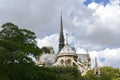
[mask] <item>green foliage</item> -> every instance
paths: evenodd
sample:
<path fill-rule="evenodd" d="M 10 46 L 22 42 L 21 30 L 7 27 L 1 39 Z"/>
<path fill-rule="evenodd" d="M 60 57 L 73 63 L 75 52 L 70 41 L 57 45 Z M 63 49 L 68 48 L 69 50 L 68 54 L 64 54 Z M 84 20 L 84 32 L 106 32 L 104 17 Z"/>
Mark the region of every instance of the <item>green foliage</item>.
<path fill-rule="evenodd" d="M 4 50 L 0 50 L 0 66 L 3 65 L 5 65 L 15 63 L 33 63 L 31 58 L 28 57 L 23 54 L 18 53 L 14 53 Z"/>
<path fill-rule="evenodd" d="M 50 68 L 44 67 L 39 67 L 32 64 L 20 63 L 22 64 L 9 64 L 4 66 L 0 66 L 0 80 L 82 80 L 82 77 L 77 69 L 78 68 L 68 67 L 48 67 Z"/>
<path fill-rule="evenodd" d="M 112 79 L 115 80 L 120 80 L 120 76 L 119 78 Z"/>
<path fill-rule="evenodd" d="M 3 24 L 2 29 L 0 32 L 0 55 L 1 59 L 0 60 L 0 64 L 18 63 L 18 62 L 22 63 L 20 62 L 28 62 L 26 63 L 30 62 L 28 63 L 32 62 L 32 59 L 29 58 L 28 55 L 33 55 L 35 56 L 40 54 L 41 52 L 41 51 L 36 44 L 36 40 L 35 40 L 36 38 L 35 33 L 25 29 L 21 29 L 17 27 L 17 26 L 12 23 L 5 23 L 7 24 Z"/>
<path fill-rule="evenodd" d="M 102 67 L 101 70 L 105 72 L 111 76 L 112 78 L 112 80 L 116 79 L 115 80 L 117 79 L 118 80 L 120 80 L 120 69 L 111 67 Z"/>
<path fill-rule="evenodd" d="M 76 67 L 51 67 L 52 70 L 50 71 L 54 73 L 57 78 L 56 80 L 77 80 L 82 79 L 82 77 L 80 73 Z"/>
<path fill-rule="evenodd" d="M 93 70 L 89 70 L 85 76 L 84 75 L 84 80 L 119 80 L 120 78 L 120 70 L 116 68 L 108 67 L 101 67 L 100 70 L 101 72 L 100 77 L 94 75 Z"/>

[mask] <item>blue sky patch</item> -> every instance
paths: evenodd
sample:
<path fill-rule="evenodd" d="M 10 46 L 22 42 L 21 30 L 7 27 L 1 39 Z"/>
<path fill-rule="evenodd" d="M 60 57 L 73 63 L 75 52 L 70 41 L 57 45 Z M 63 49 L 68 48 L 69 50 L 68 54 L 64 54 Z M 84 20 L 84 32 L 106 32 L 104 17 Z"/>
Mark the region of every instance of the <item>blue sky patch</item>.
<path fill-rule="evenodd" d="M 47 36 L 48 37 L 52 34 L 49 33 L 47 33 L 46 32 L 45 37 Z"/>
<path fill-rule="evenodd" d="M 74 38 L 75 34 L 76 33 L 71 33 L 71 37 L 72 35 Z"/>
<path fill-rule="evenodd" d="M 101 61 L 99 62 L 103 62 L 107 59 L 103 58 L 98 59 Z"/>
<path fill-rule="evenodd" d="M 111 1 L 107 0 L 86 0 L 84 3 L 86 6 L 93 2 L 98 3 L 103 3 L 105 5 L 109 3 Z"/>
<path fill-rule="evenodd" d="M 70 45 L 71 46 L 73 47 L 75 44 L 75 42 L 71 42 Z"/>

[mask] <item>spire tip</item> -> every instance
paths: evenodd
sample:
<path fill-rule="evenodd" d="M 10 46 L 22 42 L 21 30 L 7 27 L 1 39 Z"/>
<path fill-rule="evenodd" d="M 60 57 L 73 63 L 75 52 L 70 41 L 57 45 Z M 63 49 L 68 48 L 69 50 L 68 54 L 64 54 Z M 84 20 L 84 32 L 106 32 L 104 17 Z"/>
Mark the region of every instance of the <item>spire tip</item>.
<path fill-rule="evenodd" d="M 66 45 L 68 45 L 68 34 L 66 32 Z"/>

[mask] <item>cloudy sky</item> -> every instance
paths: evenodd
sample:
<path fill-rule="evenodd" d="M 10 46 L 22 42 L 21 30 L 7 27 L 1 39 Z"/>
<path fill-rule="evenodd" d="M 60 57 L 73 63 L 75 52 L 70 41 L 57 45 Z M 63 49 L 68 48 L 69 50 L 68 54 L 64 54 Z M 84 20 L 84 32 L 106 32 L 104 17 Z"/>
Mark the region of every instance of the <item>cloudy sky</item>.
<path fill-rule="evenodd" d="M 75 47 L 77 51 L 77 53 L 86 53 L 86 50 L 88 50 L 92 59 L 92 65 L 94 65 L 94 58 L 96 57 L 98 58 L 99 66 L 107 66 L 120 67 L 120 39 L 119 34 L 120 36 L 120 0 L 0 0 L 0 25 L 1 25 L 7 22 L 12 22 L 17 25 L 21 28 L 25 28 L 30 30 L 36 33 L 37 37 L 38 45 L 39 47 L 46 46 L 53 46 L 55 51 L 57 52 L 59 32 L 60 22 L 60 13 L 62 8 L 63 16 L 64 30 L 64 34 L 68 33 L 69 35 L 69 43 L 70 45 Z"/>

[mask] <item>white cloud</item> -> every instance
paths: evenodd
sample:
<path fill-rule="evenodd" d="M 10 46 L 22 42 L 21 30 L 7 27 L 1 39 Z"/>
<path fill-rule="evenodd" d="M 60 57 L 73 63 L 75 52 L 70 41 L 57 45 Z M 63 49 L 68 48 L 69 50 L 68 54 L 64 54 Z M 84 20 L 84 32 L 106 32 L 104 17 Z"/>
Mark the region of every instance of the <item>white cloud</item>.
<path fill-rule="evenodd" d="M 120 63 L 119 65 L 120 59 L 119 52 L 120 54 L 120 48 L 112 49 L 106 48 L 106 49 L 102 51 L 103 50 L 99 51 L 98 50 L 98 55 L 96 56 L 100 59 L 101 58 L 105 58 L 105 61 L 101 62 L 100 63 L 101 66 L 108 66 L 119 67 L 120 69 Z"/>
<path fill-rule="evenodd" d="M 120 3 L 120 1 L 119 0 L 115 0 L 115 2 L 114 4 L 114 0 L 112 0 L 110 4 L 109 2 L 105 7 L 103 4 L 99 4 L 94 2 L 90 3 L 83 13 L 84 14 L 80 14 L 80 11 L 78 11 L 78 15 L 75 15 L 74 20 L 73 18 L 74 25 L 78 26 L 79 28 L 79 30 L 82 29 L 85 32 L 80 33 L 82 31 L 79 31 L 79 32 L 79 34 L 77 34 L 77 39 L 80 39 L 80 41 L 82 44 L 84 48 L 91 48 L 92 45 L 93 49 L 100 49 L 109 47 L 110 48 L 119 48 L 120 43 L 119 39 L 118 34 L 120 34 L 120 30 L 119 28 L 120 22 L 119 17 L 120 19 L 120 5 L 117 3 Z M 90 14 L 87 15 L 85 11 L 86 11 Z M 76 31 L 78 32 L 77 30 Z M 78 37 L 79 36 L 81 37 Z"/>
<path fill-rule="evenodd" d="M 96 9 L 98 5 L 98 3 L 93 2 L 87 6 L 89 7 L 88 8 L 92 9 Z"/>
<path fill-rule="evenodd" d="M 114 5 L 119 5 L 120 4 L 120 0 L 110 0 L 111 4 Z"/>
<path fill-rule="evenodd" d="M 100 22 L 102 22 L 104 26 L 109 25 L 107 28 L 114 29 L 113 27 L 116 27 L 114 28 L 118 27 L 119 21 L 118 19 L 120 18 L 120 10 L 119 12 L 120 6 L 118 5 L 109 4 L 104 7 L 103 5 L 99 5 L 98 8 L 97 7 L 95 11 L 97 12 L 93 13 L 95 17 L 96 16 L 99 16 L 100 20 Z M 112 26 L 111 24 L 112 21 Z"/>
<path fill-rule="evenodd" d="M 54 49 L 56 53 L 58 50 L 58 39 L 59 35 L 57 34 L 52 34 L 54 35 L 47 36 L 41 39 L 38 38 L 37 41 L 39 43 L 37 43 L 40 48 L 43 47 L 48 46 L 52 46 Z"/>

